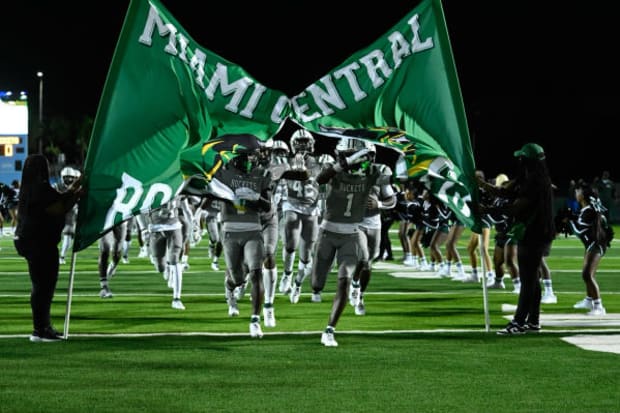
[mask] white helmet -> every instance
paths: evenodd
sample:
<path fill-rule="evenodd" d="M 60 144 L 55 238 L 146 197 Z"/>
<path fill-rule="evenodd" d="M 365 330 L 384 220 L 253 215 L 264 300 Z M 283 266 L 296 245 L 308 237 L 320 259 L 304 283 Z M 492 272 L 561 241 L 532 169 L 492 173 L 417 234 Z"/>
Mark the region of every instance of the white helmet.
<path fill-rule="evenodd" d="M 74 168 L 67 166 L 66 166 L 61 170 L 60 175 L 61 179 L 64 185 L 69 186 L 74 182 L 81 176 L 81 172 L 78 170 Z"/>
<path fill-rule="evenodd" d="M 304 129 L 299 129 L 293 133 L 290 139 L 290 142 L 293 153 L 314 153 L 314 144 L 315 140 L 311 133 Z"/>
<path fill-rule="evenodd" d="M 81 176 L 81 172 L 78 170 L 68 166 L 66 166 L 61 170 L 60 175 L 62 177 L 72 177 L 77 179 Z"/>
<path fill-rule="evenodd" d="M 279 156 L 287 156 L 290 152 L 290 150 L 288 146 L 285 141 L 281 140 L 274 140 L 273 143 L 272 151 L 273 153 L 278 155 Z"/>
<path fill-rule="evenodd" d="M 336 156 L 340 160 L 347 158 L 362 150 L 367 149 L 368 153 L 364 162 L 360 162 L 348 168 L 347 172 L 351 174 L 364 175 L 369 167 L 370 164 L 374 158 L 375 153 L 371 151 L 376 150 L 374 144 L 370 144 L 363 140 L 354 138 L 341 138 L 336 146 L 335 151 Z"/>
<path fill-rule="evenodd" d="M 336 146 L 335 151 L 337 155 L 343 154 L 346 156 L 367 148 L 365 141 L 359 139 L 351 138 L 341 138 Z"/>
<path fill-rule="evenodd" d="M 370 160 L 374 162 L 374 159 L 375 161 L 377 151 L 376 150 L 376 145 L 370 142 L 366 141 L 365 142 L 366 148 L 367 148 L 369 152 L 369 156 Z"/>
<path fill-rule="evenodd" d="M 334 157 L 328 154 L 321 154 L 318 159 L 318 163 L 322 165 L 329 163 L 334 164 L 335 162 L 335 161 Z"/>
<path fill-rule="evenodd" d="M 269 138 L 269 139 L 263 142 L 259 140 L 259 144 L 261 148 L 272 149 L 274 144 L 274 140 L 271 138 Z"/>
<path fill-rule="evenodd" d="M 258 155 L 259 161 L 264 163 L 269 161 L 271 152 L 273 148 L 274 140 L 271 138 L 267 139 L 269 140 L 263 141 L 259 141 L 259 147 L 257 151 Z"/>

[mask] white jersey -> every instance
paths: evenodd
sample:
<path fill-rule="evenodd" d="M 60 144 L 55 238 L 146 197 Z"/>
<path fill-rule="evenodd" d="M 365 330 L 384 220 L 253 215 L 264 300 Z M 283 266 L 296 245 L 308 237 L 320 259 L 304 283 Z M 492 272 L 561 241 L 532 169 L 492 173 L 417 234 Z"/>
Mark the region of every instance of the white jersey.
<path fill-rule="evenodd" d="M 320 215 L 319 201 L 319 186 L 315 179 L 321 170 L 321 165 L 317 162 L 315 157 L 309 155 L 304 158 L 304 166 L 307 170 L 310 176 L 307 180 L 285 180 L 287 188 L 286 196 L 282 201 L 282 208 L 283 212 L 292 211 L 302 214 L 316 216 Z"/>

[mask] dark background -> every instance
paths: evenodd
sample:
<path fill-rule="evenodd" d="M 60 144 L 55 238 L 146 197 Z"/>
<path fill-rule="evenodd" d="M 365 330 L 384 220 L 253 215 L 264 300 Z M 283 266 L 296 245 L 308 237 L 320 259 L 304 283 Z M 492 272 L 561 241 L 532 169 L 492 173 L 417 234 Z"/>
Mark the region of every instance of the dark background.
<path fill-rule="evenodd" d="M 615 142 L 619 117 L 619 74 L 616 14 L 612 10 L 613 2 L 507 1 L 472 1 L 444 0 L 443 5 L 467 115 L 476 165 L 491 178 L 502 171 L 510 176 L 514 168 L 513 151 L 530 140 L 540 143 L 546 150 L 552 175 L 561 192 L 570 178 L 592 179 L 608 169 L 613 180 L 620 175 Z M 200 45 L 241 66 L 264 85 L 293 96 L 356 52 L 380 37 L 417 5 L 419 1 L 390 1 L 363 3 L 340 1 L 241 2 L 183 1 L 161 0 L 187 31 Z M 26 90 L 30 97 L 31 118 L 38 116 L 38 71 L 44 72 L 44 118 L 63 116 L 69 118 L 94 117 L 129 1 L 71 2 L 8 0 L 2 5 L 0 90 Z"/>

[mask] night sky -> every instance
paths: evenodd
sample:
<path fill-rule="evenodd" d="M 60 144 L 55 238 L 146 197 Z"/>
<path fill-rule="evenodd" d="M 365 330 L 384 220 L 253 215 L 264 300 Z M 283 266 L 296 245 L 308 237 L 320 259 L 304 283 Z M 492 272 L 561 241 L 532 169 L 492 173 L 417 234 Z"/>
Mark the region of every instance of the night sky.
<path fill-rule="evenodd" d="M 478 1 L 444 0 L 443 5 L 467 115 L 476 165 L 490 177 L 514 171 L 513 151 L 528 141 L 538 142 L 546 149 L 551 173 L 561 190 L 569 178 L 592 179 L 606 169 L 611 171 L 612 179 L 620 181 L 620 155 L 611 148 L 618 136 L 617 124 L 620 119 L 620 64 L 616 62 L 619 38 L 613 3 L 601 0 L 585 2 L 537 1 Z M 357 51 L 364 48 L 386 32 L 418 4 L 417 0 L 376 2 L 374 8 L 365 3 L 329 1 L 250 2 L 248 7 L 241 2 L 185 1 L 161 0 L 186 30 L 200 45 L 241 66 L 264 85 L 293 97 Z M 95 114 L 129 1 L 82 2 L 84 8 L 74 8 L 76 3 L 26 0 L 6 0 L 2 5 L 0 90 L 28 91 L 32 117 L 38 114 L 38 71 L 44 72 L 44 117 L 61 116 L 76 118 Z"/>

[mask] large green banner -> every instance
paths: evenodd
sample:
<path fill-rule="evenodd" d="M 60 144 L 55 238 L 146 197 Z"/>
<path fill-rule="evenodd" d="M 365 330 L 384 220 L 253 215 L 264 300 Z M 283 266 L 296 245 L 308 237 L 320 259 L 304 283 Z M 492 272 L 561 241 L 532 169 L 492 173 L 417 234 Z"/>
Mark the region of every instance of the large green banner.
<path fill-rule="evenodd" d="M 329 136 L 357 136 L 397 150 L 403 155 L 398 172 L 401 177 L 419 178 L 454 211 L 465 224 L 475 229 L 478 224 L 469 207 L 478 194 L 474 183 L 474 164 L 463 106 L 440 0 L 424 0 L 396 26 L 370 46 L 356 53 L 345 62 L 292 98 L 262 85 L 240 67 L 197 44 L 158 0 L 132 0 L 114 54 L 97 114 L 84 169 L 85 194 L 80 201 L 74 252 L 86 248 L 114 226 L 135 215 L 156 208 L 176 195 L 190 177 L 200 177 L 208 185 L 215 170 L 234 154 L 235 147 L 254 145 L 275 135 L 287 117 L 314 132 Z"/>
<path fill-rule="evenodd" d="M 326 129 L 344 129 L 333 136 L 342 134 L 361 137 L 399 150 L 403 153 L 409 178 L 417 178 L 426 183 L 430 190 L 449 206 L 468 227 L 478 230 L 478 222 L 470 208 L 471 203 L 477 201 L 477 191 L 474 177 L 475 167 L 462 97 L 440 0 L 428 0 L 422 2 L 390 30 L 369 46 L 359 51 L 293 98 L 294 117 L 307 129 L 325 134 Z M 363 128 L 375 128 L 367 134 Z"/>

